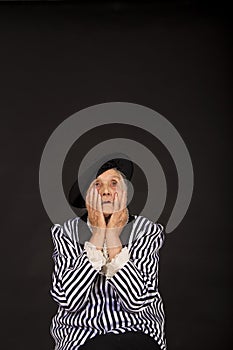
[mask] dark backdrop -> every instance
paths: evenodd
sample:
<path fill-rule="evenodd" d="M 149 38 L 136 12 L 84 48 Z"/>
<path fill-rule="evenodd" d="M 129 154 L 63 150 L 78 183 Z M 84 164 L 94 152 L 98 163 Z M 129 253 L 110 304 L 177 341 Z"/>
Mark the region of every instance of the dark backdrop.
<path fill-rule="evenodd" d="M 223 0 L 217 6 L 210 2 L 184 1 L 160 1 L 162 2 L 134 4 L 118 2 L 84 3 L 80 5 L 65 2 L 31 3 L 1 3 L 0 7 L 1 117 L 1 174 L 2 178 L 1 203 L 1 268 L 1 348 L 5 350 L 12 349 L 32 350 L 53 349 L 53 341 L 49 333 L 51 317 L 55 314 L 57 306 L 50 296 L 49 292 L 53 262 L 51 257 L 53 248 L 50 232 L 51 222 L 44 209 L 40 198 L 38 176 L 40 159 L 45 145 L 53 130 L 65 119 L 79 110 L 102 102 L 121 101 L 142 104 L 155 110 L 167 118 L 179 131 L 189 150 L 194 167 L 195 187 L 192 201 L 186 216 L 175 232 L 167 236 L 161 252 L 160 279 L 160 289 L 165 305 L 168 350 L 228 349 L 232 341 L 231 263 L 232 223 L 230 219 L 231 161 L 230 147 L 232 102 L 231 98 L 232 88 L 230 40 L 231 33 L 229 9 Z"/>

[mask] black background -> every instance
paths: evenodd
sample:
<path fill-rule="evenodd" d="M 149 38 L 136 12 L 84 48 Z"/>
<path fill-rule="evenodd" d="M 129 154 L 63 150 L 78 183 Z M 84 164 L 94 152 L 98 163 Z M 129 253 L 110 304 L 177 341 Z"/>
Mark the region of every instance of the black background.
<path fill-rule="evenodd" d="M 40 160 L 44 147 L 50 135 L 59 124 L 75 112 L 95 104 L 114 101 L 131 102 L 147 106 L 162 114 L 176 127 L 187 145 L 194 166 L 195 186 L 192 201 L 186 216 L 174 233 L 168 234 L 161 252 L 160 279 L 160 291 L 164 301 L 166 316 L 166 331 L 168 350 L 228 349 L 232 343 L 232 311 L 231 266 L 232 222 L 230 217 L 231 173 L 231 127 L 232 105 L 231 36 L 232 32 L 230 11 L 224 0 L 215 5 L 211 2 L 183 1 L 173 1 L 132 3 L 120 2 L 82 3 L 52 2 L 1 2 L 0 8 L 1 116 L 1 170 L 2 182 L 1 199 L 1 268 L 1 348 L 5 350 L 12 349 L 53 349 L 53 341 L 49 333 L 50 320 L 58 308 L 49 293 L 53 263 L 51 256 L 53 248 L 50 232 L 51 222 L 46 213 L 40 198 L 38 175 Z"/>

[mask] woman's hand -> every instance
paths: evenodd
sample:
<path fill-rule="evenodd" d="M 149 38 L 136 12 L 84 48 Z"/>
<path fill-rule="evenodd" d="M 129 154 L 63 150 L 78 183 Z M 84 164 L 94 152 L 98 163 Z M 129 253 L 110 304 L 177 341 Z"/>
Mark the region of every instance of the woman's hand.
<path fill-rule="evenodd" d="M 95 181 L 93 181 L 89 188 L 87 192 L 86 199 L 86 205 L 88 212 L 88 216 L 91 226 L 95 227 L 96 228 L 106 229 L 106 224 L 103 212 L 102 210 L 101 197 L 98 191 L 95 187 Z"/>
<path fill-rule="evenodd" d="M 108 222 L 106 232 L 106 239 L 108 251 L 111 260 L 117 254 L 121 251 L 122 245 L 120 238 L 121 233 L 128 220 L 128 210 L 126 206 L 127 202 L 127 190 L 125 184 L 122 184 L 121 188 L 117 193 L 116 191 L 114 195 L 113 206 L 113 212 Z"/>
<path fill-rule="evenodd" d="M 128 210 L 126 206 L 127 204 L 127 191 L 125 185 L 123 184 L 120 192 L 115 192 L 114 196 L 113 205 L 113 212 L 108 222 L 107 227 L 107 228 L 111 229 L 118 228 L 123 228 L 127 222 L 128 218 Z"/>
<path fill-rule="evenodd" d="M 119 200 L 118 193 L 115 193 L 114 198 L 114 210 L 111 216 L 107 225 L 106 234 L 106 238 L 108 253 L 110 261 L 118 254 L 120 253 L 122 248 L 122 244 L 120 239 L 120 235 L 124 227 L 128 220 L 128 210 L 126 207 L 127 196 L 126 192 L 122 193 L 121 200 L 122 201 Z"/>

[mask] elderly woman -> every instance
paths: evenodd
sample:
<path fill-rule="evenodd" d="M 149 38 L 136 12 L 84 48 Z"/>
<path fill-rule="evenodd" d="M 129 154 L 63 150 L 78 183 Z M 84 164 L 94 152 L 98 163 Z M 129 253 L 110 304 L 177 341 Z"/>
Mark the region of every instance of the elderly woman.
<path fill-rule="evenodd" d="M 52 287 L 50 291 L 53 298 L 58 304 L 58 310 L 52 321 L 50 330 L 55 342 L 55 350 L 63 350 L 118 349 L 139 349 L 166 350 L 166 342 L 164 328 L 165 318 L 162 298 L 158 290 L 158 278 L 159 250 L 163 244 L 165 235 L 162 224 L 155 223 L 142 216 L 130 215 L 127 206 L 127 177 L 129 180 L 129 162 L 125 167 L 127 160 L 113 159 L 102 166 L 86 192 L 85 204 L 88 212 L 82 216 L 67 220 L 63 225 L 57 224 L 53 225 L 51 229 L 54 246 L 53 258 L 55 263 L 52 278 Z"/>

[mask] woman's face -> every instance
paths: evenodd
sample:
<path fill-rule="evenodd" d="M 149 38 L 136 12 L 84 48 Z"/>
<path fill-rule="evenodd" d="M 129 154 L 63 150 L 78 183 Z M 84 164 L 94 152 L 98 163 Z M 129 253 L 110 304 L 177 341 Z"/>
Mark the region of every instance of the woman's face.
<path fill-rule="evenodd" d="M 116 191 L 118 194 L 118 200 L 123 202 L 123 195 L 124 193 L 127 197 L 127 190 L 126 185 L 122 176 L 117 170 L 113 169 L 109 169 L 101 174 L 93 181 L 88 190 L 89 190 L 91 186 L 94 186 L 97 190 L 101 197 L 101 200 L 102 210 L 105 216 L 108 216 L 112 214 L 114 210 L 113 202 L 114 200 L 114 195 Z M 122 207 L 121 206 L 120 210 L 124 208 Z"/>

